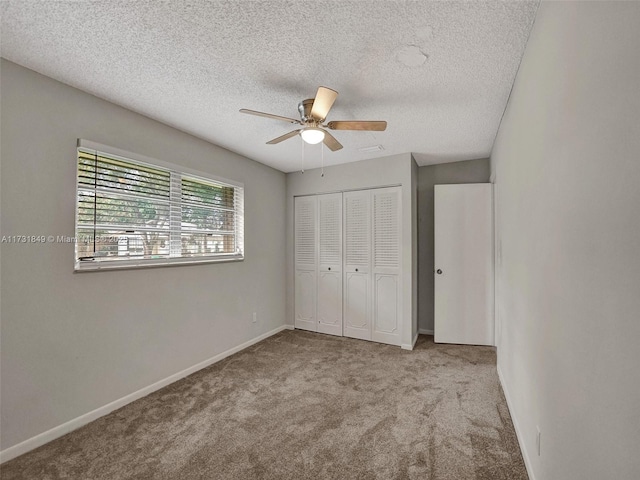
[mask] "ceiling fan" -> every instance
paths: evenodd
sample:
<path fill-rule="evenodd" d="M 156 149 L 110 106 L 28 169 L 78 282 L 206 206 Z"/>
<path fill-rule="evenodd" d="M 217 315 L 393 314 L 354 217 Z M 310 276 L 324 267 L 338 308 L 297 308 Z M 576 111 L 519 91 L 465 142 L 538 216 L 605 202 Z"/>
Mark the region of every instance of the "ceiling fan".
<path fill-rule="evenodd" d="M 270 118 L 302 126 L 303 128 L 295 130 L 267 142 L 267 144 L 276 144 L 299 134 L 306 143 L 315 144 L 322 142 L 332 151 L 336 151 L 344 147 L 325 129 L 338 130 L 384 131 L 387 125 L 387 121 L 333 121 L 323 124 L 339 93 L 327 87 L 319 86 L 315 98 L 302 100 L 298 105 L 298 110 L 300 114 L 300 120 L 241 108 L 240 113 L 248 114 Z"/>

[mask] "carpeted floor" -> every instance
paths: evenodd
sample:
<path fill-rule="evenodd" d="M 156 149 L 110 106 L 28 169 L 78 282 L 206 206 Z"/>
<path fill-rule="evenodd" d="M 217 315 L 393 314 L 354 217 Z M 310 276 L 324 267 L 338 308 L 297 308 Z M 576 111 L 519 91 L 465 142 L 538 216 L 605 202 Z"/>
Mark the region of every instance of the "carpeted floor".
<path fill-rule="evenodd" d="M 52 442 L 1 466 L 1 479 L 112 479 L 294 479 L 442 479 L 515 480 L 528 479 L 495 367 L 495 349 L 486 347 L 433 344 L 432 337 L 420 336 L 414 351 L 363 341 L 297 331 L 284 331 Z"/>

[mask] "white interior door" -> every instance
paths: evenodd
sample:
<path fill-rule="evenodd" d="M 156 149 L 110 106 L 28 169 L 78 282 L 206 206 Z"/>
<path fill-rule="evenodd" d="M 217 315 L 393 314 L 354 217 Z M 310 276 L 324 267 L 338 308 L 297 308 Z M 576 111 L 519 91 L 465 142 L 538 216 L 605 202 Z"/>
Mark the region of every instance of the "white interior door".
<path fill-rule="evenodd" d="M 318 195 L 319 263 L 317 305 L 318 332 L 342 336 L 343 327 L 342 322 L 342 193 Z"/>
<path fill-rule="evenodd" d="M 400 276 L 401 248 L 401 217 L 400 213 L 401 201 L 400 195 L 401 191 L 399 187 L 377 189 L 372 191 L 373 220 L 372 239 L 373 253 L 372 258 L 373 298 L 372 341 L 396 345 L 401 345 L 400 329 L 402 310 Z"/>
<path fill-rule="evenodd" d="M 344 215 L 345 254 L 344 259 L 344 310 L 344 336 L 367 340 L 371 340 L 371 219 L 371 191 L 355 191 L 343 193 Z"/>
<path fill-rule="evenodd" d="M 295 214 L 294 218 L 295 280 L 294 286 L 295 292 L 295 312 L 294 327 L 300 329 L 317 331 L 316 305 L 317 295 L 317 273 L 318 269 L 317 260 L 317 197 L 312 195 L 307 197 L 295 197 L 294 202 L 294 208 Z"/>
<path fill-rule="evenodd" d="M 434 327 L 435 341 L 441 343 L 471 344 L 478 345 L 494 345 L 493 291 L 492 184 L 466 184 L 464 185 L 436 185 L 434 203 L 435 225 L 435 293 L 435 323 Z"/>

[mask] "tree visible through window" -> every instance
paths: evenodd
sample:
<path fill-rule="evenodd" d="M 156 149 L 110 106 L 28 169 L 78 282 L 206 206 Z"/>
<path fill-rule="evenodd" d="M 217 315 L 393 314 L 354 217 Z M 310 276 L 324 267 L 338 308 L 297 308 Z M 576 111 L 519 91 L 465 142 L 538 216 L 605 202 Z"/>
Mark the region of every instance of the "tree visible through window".
<path fill-rule="evenodd" d="M 81 270 L 107 266 L 148 265 L 190 259 L 199 261 L 243 258 L 243 188 L 214 180 L 80 147 L 78 151 L 78 171 L 76 245 L 76 268 Z"/>
<path fill-rule="evenodd" d="M 203 183 L 197 180 L 182 177 L 182 254 L 225 253 L 232 252 L 234 248 L 235 217 L 234 202 L 235 195 L 234 188 Z"/>

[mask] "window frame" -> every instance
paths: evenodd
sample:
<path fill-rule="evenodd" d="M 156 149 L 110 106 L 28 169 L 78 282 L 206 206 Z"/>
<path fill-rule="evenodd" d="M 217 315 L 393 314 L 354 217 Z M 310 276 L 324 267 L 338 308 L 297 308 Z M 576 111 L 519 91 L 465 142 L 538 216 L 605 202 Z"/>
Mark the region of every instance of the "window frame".
<path fill-rule="evenodd" d="M 76 148 L 75 165 L 76 185 L 75 189 L 74 256 L 74 272 L 126 269 L 201 264 L 244 261 L 244 184 L 239 182 L 171 163 L 83 139 L 78 139 Z M 219 184 L 224 187 L 233 187 L 237 202 L 234 206 L 235 224 L 235 231 L 234 235 L 237 250 L 233 253 L 221 253 L 189 257 L 183 256 L 156 258 L 136 258 L 82 261 L 78 258 L 79 202 L 79 149 L 118 158 L 145 166 L 164 170 L 178 174 L 182 178 L 192 179 Z M 170 201 L 173 205 L 177 199 L 171 198 Z M 178 197 L 177 201 L 181 204 L 183 199 Z"/>

